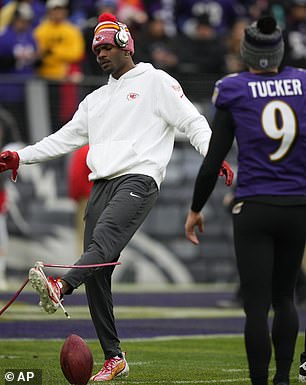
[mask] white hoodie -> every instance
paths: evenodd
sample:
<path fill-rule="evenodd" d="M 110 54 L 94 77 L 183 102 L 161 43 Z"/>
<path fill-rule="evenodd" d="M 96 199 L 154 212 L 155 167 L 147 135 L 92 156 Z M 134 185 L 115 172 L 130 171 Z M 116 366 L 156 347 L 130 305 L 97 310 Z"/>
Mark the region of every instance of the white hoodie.
<path fill-rule="evenodd" d="M 162 70 L 157 70 L 149 63 L 139 63 L 136 67 L 127 72 L 117 80 L 110 76 L 108 84 L 103 86 L 89 94 L 80 104 L 72 119 L 58 131 L 36 143 L 19 150 L 20 164 L 31 164 L 51 159 L 68 153 L 89 143 L 89 150 L 87 158 L 87 164 L 91 171 L 88 179 L 93 180 L 102 178 L 109 179 L 130 173 L 144 174 L 153 177 L 159 187 L 165 176 L 165 170 L 172 153 L 175 136 L 175 127 L 186 134 L 193 146 L 204 156 L 207 152 L 211 131 L 207 121 L 186 97 L 177 81 Z"/>

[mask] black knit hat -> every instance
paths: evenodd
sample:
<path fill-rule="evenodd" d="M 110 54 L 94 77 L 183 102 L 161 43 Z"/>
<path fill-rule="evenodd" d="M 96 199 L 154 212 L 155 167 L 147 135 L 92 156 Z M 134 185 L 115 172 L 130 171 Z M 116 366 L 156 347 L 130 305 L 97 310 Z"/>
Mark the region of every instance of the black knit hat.
<path fill-rule="evenodd" d="M 245 28 L 245 32 L 244 37 L 241 42 L 240 50 L 242 58 L 248 67 L 258 70 L 268 70 L 279 66 L 282 60 L 284 53 L 284 43 L 282 33 L 275 20 L 272 16 L 265 16 Z"/>

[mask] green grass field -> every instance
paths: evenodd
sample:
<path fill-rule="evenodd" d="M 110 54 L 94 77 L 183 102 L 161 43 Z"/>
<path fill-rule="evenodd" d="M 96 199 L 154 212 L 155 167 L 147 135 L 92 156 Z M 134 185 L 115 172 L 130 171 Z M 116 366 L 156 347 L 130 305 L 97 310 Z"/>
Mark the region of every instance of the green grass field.
<path fill-rule="evenodd" d="M 111 382 L 116 384 L 139 385 L 160 384 L 170 385 L 217 384 L 250 385 L 243 339 L 242 335 L 202 335 L 204 336 L 134 339 L 122 339 L 121 348 L 127 352 L 127 358 L 130 368 L 130 374 L 127 380 L 115 380 Z M 0 339 L 0 385 L 8 385 L 4 378 L 5 370 L 10 369 L 42 369 L 42 385 L 69 385 L 61 371 L 59 360 L 60 351 L 65 339 Z M 153 320 L 167 319 L 178 320 L 185 319 L 189 328 L 193 319 L 224 319 L 225 324 L 233 318 L 243 317 L 243 312 L 241 308 L 221 309 L 211 305 L 207 306 L 187 307 L 182 304 L 166 306 L 147 304 L 141 306 L 132 299 L 132 306 L 115 306 L 116 318 L 122 322 L 134 319 Z M 0 320 L 0 336 L 5 337 L 5 325 L 17 321 L 33 321 L 40 322 L 46 320 L 45 328 L 54 328 L 52 321 L 56 322 L 65 320 L 61 310 L 50 316 L 41 311 L 36 304 L 20 298 L 8 310 Z M 197 285 L 189 288 L 173 286 L 159 290 L 163 293 L 176 293 L 179 297 L 181 293 L 203 293 L 203 297 L 225 291 L 224 287 L 202 286 Z M 299 356 L 303 349 L 304 335 L 300 334 L 298 338 L 295 358 L 292 366 L 291 377 L 291 385 L 298 385 L 298 376 Z M 92 351 L 94 359 L 94 373 L 100 369 L 104 361 L 100 346 L 97 340 L 85 339 Z M 73 305 L 66 308 L 72 315 L 72 320 L 90 320 L 88 309 L 87 305 Z M 120 286 L 116 292 L 125 293 L 153 293 L 158 295 L 159 291 L 155 287 L 149 290 L 147 286 L 143 289 L 132 285 L 131 287 Z M 275 367 L 273 359 L 270 368 L 271 385 Z M 20 336 L 22 328 L 16 324 L 16 336 Z M 24 293 L 31 294 L 33 289 L 27 287 Z M 4 306 L 8 299 L 1 299 L 0 306 Z M 78 294 L 83 295 L 83 288 Z M 17 289 L 13 287 L 12 292 Z"/>
<path fill-rule="evenodd" d="M 168 385 L 177 384 L 223 384 L 244 385 L 249 384 L 247 367 L 242 336 L 200 336 L 202 337 L 178 338 L 165 338 L 138 340 L 122 340 L 122 348 L 127 351 L 127 357 L 130 367 L 130 374 L 128 379 L 111 381 L 117 384 L 164 384 Z M 68 385 L 61 371 L 59 360 L 59 353 L 64 340 L 0 340 L 0 366 L 1 370 L 0 385 L 5 384 L 4 375 L 6 369 L 42 369 L 43 377 L 43 385 Z M 302 350 L 303 342 L 302 334 L 298 339 L 296 354 L 291 373 L 291 385 L 298 384 L 298 368 L 299 354 Z M 87 340 L 94 357 L 94 371 L 98 370 L 103 364 L 103 359 L 99 345 L 97 341 Z M 273 375 L 274 364 L 272 361 L 271 366 L 271 380 Z"/>

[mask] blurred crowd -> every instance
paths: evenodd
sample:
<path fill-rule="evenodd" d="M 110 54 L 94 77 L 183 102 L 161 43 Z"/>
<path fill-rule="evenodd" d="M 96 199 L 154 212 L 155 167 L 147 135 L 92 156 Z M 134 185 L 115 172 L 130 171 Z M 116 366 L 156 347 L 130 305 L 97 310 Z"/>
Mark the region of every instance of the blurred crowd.
<path fill-rule="evenodd" d="M 243 69 L 239 54 L 239 46 L 241 35 L 246 24 L 266 13 L 272 13 L 284 30 L 288 47 L 287 60 L 289 64 L 304 66 L 306 55 L 306 0 L 174 0 L 45 0 L 3 0 L 0 4 L 0 73 L 24 75 L 35 74 L 44 78 L 55 80 L 70 79 L 78 82 L 83 76 L 101 74 L 91 51 L 91 42 L 98 15 L 103 12 L 110 12 L 116 15 L 120 21 L 126 23 L 133 34 L 136 46 L 135 61 L 148 61 L 176 76 L 219 76 L 228 73 L 239 71 Z"/>
<path fill-rule="evenodd" d="M 16 124 L 27 132 L 26 122 L 21 120 L 25 113 L 25 94 L 24 83 L 27 78 L 36 77 L 63 84 L 58 88 L 50 88 L 51 105 L 58 110 L 51 111 L 51 115 L 58 118 L 52 122 L 54 131 L 70 119 L 79 97 L 75 85 L 90 76 L 103 76 L 91 51 L 93 33 L 99 14 L 109 12 L 115 14 L 119 20 L 127 24 L 133 35 L 135 43 L 134 62 L 151 62 L 154 66 L 165 70 L 180 81 L 215 80 L 226 74 L 240 71 L 244 69 L 239 53 L 240 41 L 245 26 L 263 14 L 272 13 L 283 29 L 287 46 L 285 64 L 301 67 L 305 67 L 306 53 L 306 0 L 158 0 L 6 0 L 1 0 L 0 5 L 0 105 L 8 111 L 18 120 Z M 24 133 L 23 139 L 27 139 Z"/>

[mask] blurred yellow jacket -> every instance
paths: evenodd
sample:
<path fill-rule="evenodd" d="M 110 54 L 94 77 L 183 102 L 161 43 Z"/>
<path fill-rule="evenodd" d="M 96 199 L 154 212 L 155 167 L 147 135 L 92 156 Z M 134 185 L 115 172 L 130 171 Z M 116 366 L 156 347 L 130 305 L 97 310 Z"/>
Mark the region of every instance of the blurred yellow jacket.
<path fill-rule="evenodd" d="M 74 25 L 68 21 L 65 21 L 59 24 L 56 24 L 48 20 L 46 20 L 39 25 L 34 31 L 34 35 L 37 41 L 41 54 L 41 64 L 38 68 L 37 73 L 41 77 L 54 80 L 64 80 L 68 74 L 70 65 L 72 63 L 78 62 L 82 59 L 85 52 L 85 43 L 81 31 Z"/>
<path fill-rule="evenodd" d="M 10 23 L 13 18 L 15 12 L 18 5 L 19 4 L 15 1 L 12 1 L 7 4 L 2 6 L 2 8 L 0 5 L 0 32 L 4 30 Z"/>

